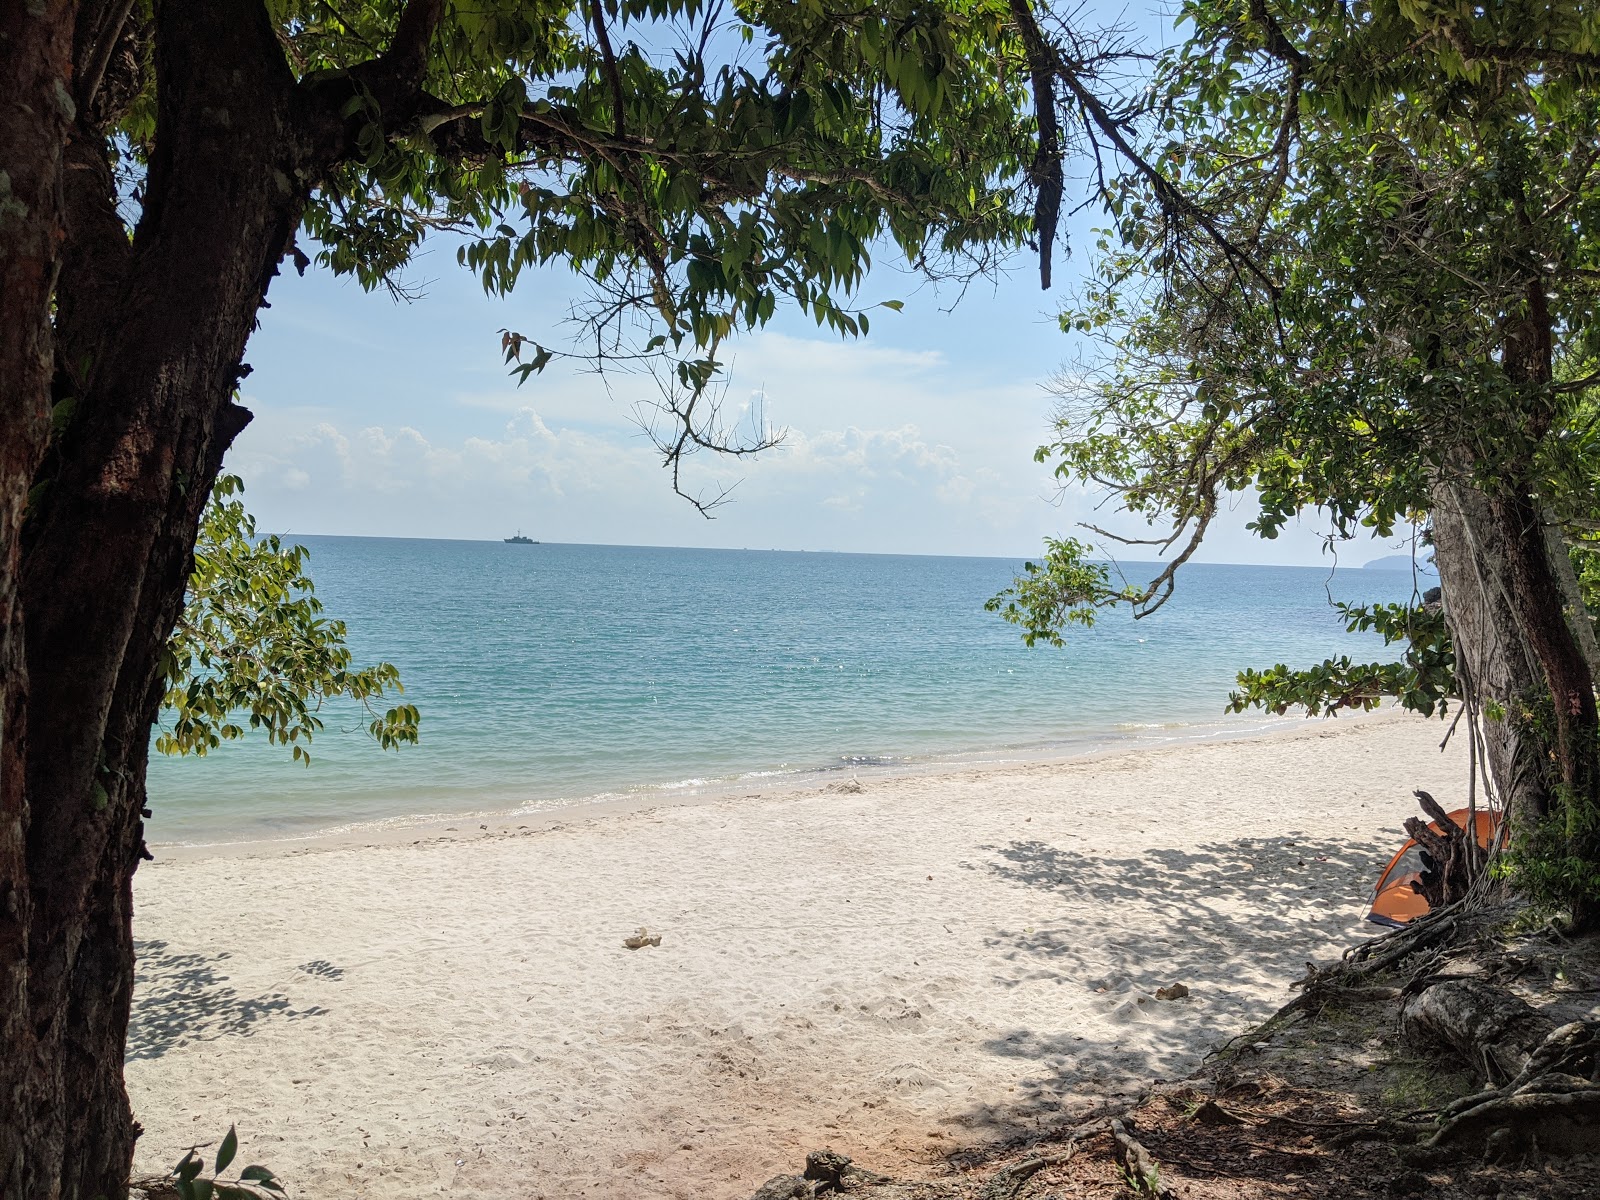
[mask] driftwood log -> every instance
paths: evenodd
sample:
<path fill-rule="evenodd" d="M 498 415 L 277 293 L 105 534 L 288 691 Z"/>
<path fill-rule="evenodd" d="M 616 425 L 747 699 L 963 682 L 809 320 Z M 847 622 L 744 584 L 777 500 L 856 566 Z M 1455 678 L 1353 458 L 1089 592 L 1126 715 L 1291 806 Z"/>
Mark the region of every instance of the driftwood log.
<path fill-rule="evenodd" d="M 1404 828 L 1424 854 L 1424 866 L 1420 880 L 1413 884 L 1434 911 L 1464 898 L 1485 864 L 1487 855 L 1477 841 L 1475 829 L 1464 829 L 1456 824 L 1428 792 L 1418 789 L 1414 794 L 1429 820 L 1413 817 L 1405 819 Z M 1439 825 L 1437 832 L 1431 824 Z"/>
<path fill-rule="evenodd" d="M 1402 1001 L 1399 1017 L 1401 1033 L 1407 1042 L 1450 1052 L 1471 1066 L 1486 1085 L 1501 1086 L 1518 1076 L 1535 1051 L 1555 1028 L 1555 1023 L 1506 990 L 1476 979 L 1443 979 L 1421 987 Z"/>
<path fill-rule="evenodd" d="M 1420 986 L 1401 1003 L 1400 1029 L 1407 1042 L 1444 1051 L 1471 1066 L 1487 1088 L 1458 1100 L 1441 1111 L 1436 1129 L 1423 1145 L 1426 1151 L 1466 1152 L 1502 1161 L 1539 1153 L 1562 1155 L 1600 1153 L 1600 1024 L 1582 1020 L 1560 1026 L 1509 992 L 1479 979 L 1445 978 Z"/>
<path fill-rule="evenodd" d="M 1161 1184 L 1158 1168 L 1146 1149 L 1128 1130 L 1121 1120 L 1111 1119 L 1110 1129 L 1118 1162 L 1130 1187 L 1138 1194 L 1158 1200 L 1166 1200 L 1171 1195 Z"/>

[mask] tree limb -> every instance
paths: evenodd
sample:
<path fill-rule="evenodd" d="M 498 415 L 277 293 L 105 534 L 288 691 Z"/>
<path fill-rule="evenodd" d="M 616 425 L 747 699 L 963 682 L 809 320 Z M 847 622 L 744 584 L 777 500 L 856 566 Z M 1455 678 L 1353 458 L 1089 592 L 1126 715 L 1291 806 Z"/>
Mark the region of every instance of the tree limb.
<path fill-rule="evenodd" d="M 395 33 L 389 47 L 377 61 L 397 82 L 420 86 L 428 62 L 430 43 L 443 15 L 445 0 L 408 0 L 396 26 Z"/>
<path fill-rule="evenodd" d="M 1038 241 L 1041 288 L 1047 290 L 1051 287 L 1052 252 L 1064 186 L 1060 149 L 1060 131 L 1056 111 L 1055 81 L 1050 48 L 1041 34 L 1028 0 L 1010 0 L 1010 9 L 1025 50 L 1032 80 L 1032 87 L 1039 137 L 1031 173 L 1038 190 L 1035 208 L 1035 231 Z"/>
<path fill-rule="evenodd" d="M 616 136 L 620 138 L 626 136 L 624 116 L 625 98 L 616 60 L 604 19 L 601 0 L 589 0 L 590 22 L 595 32 L 596 40 L 601 52 L 604 68 L 613 99 L 613 126 Z"/>

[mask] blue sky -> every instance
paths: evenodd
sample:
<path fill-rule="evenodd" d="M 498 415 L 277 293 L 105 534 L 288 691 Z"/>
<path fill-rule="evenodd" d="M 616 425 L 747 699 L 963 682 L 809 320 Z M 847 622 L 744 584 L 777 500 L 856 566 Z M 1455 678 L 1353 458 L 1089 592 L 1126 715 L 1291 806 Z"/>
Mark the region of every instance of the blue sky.
<path fill-rule="evenodd" d="M 651 380 L 622 375 L 605 381 L 557 363 L 519 388 L 501 364 L 498 331 L 507 326 L 551 344 L 560 343 L 564 314 L 585 293 L 582 281 L 564 268 L 530 274 L 510 299 L 487 299 L 445 240 L 425 249 L 408 277 L 425 295 L 404 305 L 317 270 L 278 278 L 246 358 L 254 369 L 240 389 L 257 418 L 236 443 L 227 467 L 245 477 L 248 503 L 265 529 L 277 532 L 496 539 L 520 530 L 545 541 L 1018 556 L 1036 553 L 1043 536 L 1068 533 L 1095 514 L 1093 496 L 1062 493 L 1032 452 L 1048 436 L 1053 400 L 1044 385 L 1079 349 L 1059 330 L 1054 316 L 1086 266 L 1092 217 L 1080 217 L 1058 253 L 1055 290 L 1040 292 L 1035 265 L 1019 259 L 1010 275 L 966 289 L 934 289 L 883 258 L 866 282 L 863 300 L 902 299 L 904 312 L 877 311 L 868 338 L 841 342 L 795 312 L 733 345 L 729 408 L 761 399 L 768 424 L 787 430 L 783 444 L 754 461 L 693 460 L 687 471 L 691 487 L 738 486 L 710 522 L 677 497 L 634 413 L 655 392 Z M 1263 544 L 1243 530 L 1252 506 L 1242 499 L 1228 519 L 1217 523 L 1201 557 L 1224 562 L 1326 563 L 1314 527 Z M 1343 561 L 1359 563 L 1388 547 L 1348 547 Z"/>

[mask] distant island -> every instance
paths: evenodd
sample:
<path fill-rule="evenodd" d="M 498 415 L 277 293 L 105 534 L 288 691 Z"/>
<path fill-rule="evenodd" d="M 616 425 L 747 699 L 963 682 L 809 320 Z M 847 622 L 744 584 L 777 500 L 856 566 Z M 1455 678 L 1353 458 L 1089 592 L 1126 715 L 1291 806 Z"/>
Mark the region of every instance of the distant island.
<path fill-rule="evenodd" d="M 1415 560 L 1409 555 L 1396 554 L 1381 557 L 1367 562 L 1362 569 L 1373 570 L 1392 570 L 1411 571 L 1414 567 L 1421 574 L 1436 575 L 1437 571 L 1431 561 Z"/>

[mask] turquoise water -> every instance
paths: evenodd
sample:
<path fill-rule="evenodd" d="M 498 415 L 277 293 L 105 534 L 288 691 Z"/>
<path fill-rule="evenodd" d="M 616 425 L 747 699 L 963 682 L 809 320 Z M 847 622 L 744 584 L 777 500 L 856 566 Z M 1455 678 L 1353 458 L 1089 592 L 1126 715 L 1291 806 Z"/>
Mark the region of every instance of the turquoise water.
<path fill-rule="evenodd" d="M 408 699 L 423 711 L 423 745 L 385 754 L 364 735 L 358 712 L 329 709 L 308 769 L 258 740 L 228 744 L 205 759 L 155 759 L 150 774 L 153 842 L 211 842 L 282 836 L 409 816 L 544 808 L 599 795 L 688 790 L 735 781 L 767 787 L 815 773 L 911 769 L 956 758 L 1005 759 L 1071 753 L 1121 741 L 1192 736 L 1202 728 L 1261 725 L 1261 717 L 1223 717 L 1224 701 L 1238 667 L 1382 651 L 1379 638 L 1345 634 L 1327 599 L 1397 600 L 1411 595 L 1412 578 L 1404 572 L 1201 565 L 1185 568 L 1174 600 L 1147 621 L 1114 612 L 1062 650 L 1023 648 L 1015 630 L 981 609 L 983 601 L 1008 583 L 1019 560 L 307 537 L 312 575 L 329 614 L 346 620 L 358 662 L 384 658 L 400 666 Z"/>

